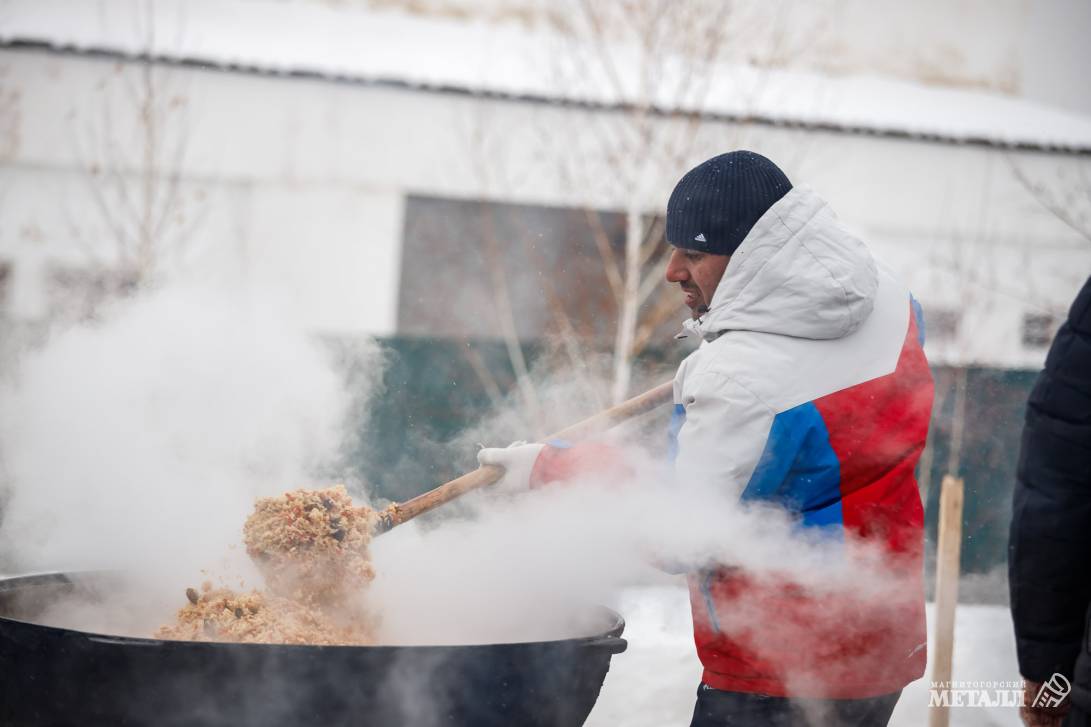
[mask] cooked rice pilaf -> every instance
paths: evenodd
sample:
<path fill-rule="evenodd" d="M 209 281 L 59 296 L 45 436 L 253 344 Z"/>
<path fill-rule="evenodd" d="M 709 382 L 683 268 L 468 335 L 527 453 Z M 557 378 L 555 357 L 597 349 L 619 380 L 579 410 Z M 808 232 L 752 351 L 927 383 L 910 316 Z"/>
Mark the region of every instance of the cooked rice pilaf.
<path fill-rule="evenodd" d="M 191 588 L 186 590 L 190 602 L 178 612 L 175 622 L 161 627 L 155 634 L 157 638 L 176 640 L 195 641 L 333 645 L 365 645 L 373 643 L 371 625 L 362 614 L 339 613 L 337 618 L 326 611 L 274 595 L 254 590 L 248 593 L 238 593 L 228 589 L 213 589 L 207 582 L 199 595 Z"/>
<path fill-rule="evenodd" d="M 373 626 L 364 610 L 360 594 L 375 576 L 367 550 L 376 514 L 368 508 L 355 506 L 343 485 L 317 490 L 297 490 L 258 500 L 243 529 L 247 551 L 265 578 L 269 592 L 238 593 L 226 588 L 214 589 L 207 581 L 199 592 L 191 587 L 185 591 L 189 603 L 179 610 L 174 622 L 159 628 L 156 638 L 197 641 L 242 642 L 293 644 L 373 644 Z"/>
<path fill-rule="evenodd" d="M 269 588 L 276 594 L 304 603 L 316 605 L 338 603 L 365 587 L 375 577 L 368 551 L 371 528 L 377 517 L 369 508 L 354 506 L 343 485 L 321 490 L 296 490 L 279 496 L 259 499 L 244 526 L 244 538 L 248 553 L 261 571 Z"/>

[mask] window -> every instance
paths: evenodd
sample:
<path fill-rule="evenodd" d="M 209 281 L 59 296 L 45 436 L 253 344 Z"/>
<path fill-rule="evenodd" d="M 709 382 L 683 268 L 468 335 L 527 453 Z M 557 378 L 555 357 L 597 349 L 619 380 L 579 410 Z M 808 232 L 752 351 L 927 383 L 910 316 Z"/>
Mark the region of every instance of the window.
<path fill-rule="evenodd" d="M 1059 316 L 1048 313 L 1026 313 L 1023 318 L 1022 341 L 1024 346 L 1030 348 L 1043 348 L 1049 346 L 1060 323 Z"/>
<path fill-rule="evenodd" d="M 604 273 L 603 248 L 620 260 L 623 256 L 624 216 L 615 212 L 411 196 L 407 201 L 398 307 L 398 331 L 405 334 L 446 337 L 502 338 L 509 325 L 521 340 L 535 339 L 555 329 L 561 317 L 580 338 L 612 340 L 612 326 L 617 316 L 615 298 Z"/>
<path fill-rule="evenodd" d="M 14 284 L 13 262 L 0 260 L 0 317 L 3 317 L 6 313 L 10 304 L 11 291 Z"/>
<path fill-rule="evenodd" d="M 961 315 L 959 311 L 953 309 L 935 308 L 928 308 L 924 312 L 925 341 L 939 343 L 948 343 L 956 341 L 958 337 Z"/>
<path fill-rule="evenodd" d="M 73 318 L 85 318 L 94 317 L 100 306 L 107 302 L 134 293 L 140 276 L 133 271 L 122 269 L 87 267 L 74 267 L 57 265 L 50 268 L 47 273 L 47 283 L 52 317 Z"/>

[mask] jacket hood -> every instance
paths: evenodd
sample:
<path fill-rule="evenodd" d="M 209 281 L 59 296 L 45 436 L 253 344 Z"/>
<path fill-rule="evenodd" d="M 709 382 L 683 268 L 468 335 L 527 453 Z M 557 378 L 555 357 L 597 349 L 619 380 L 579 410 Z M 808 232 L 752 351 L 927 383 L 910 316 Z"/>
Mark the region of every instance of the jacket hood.
<path fill-rule="evenodd" d="M 734 253 L 715 292 L 708 312 L 699 319 L 686 321 L 684 328 L 709 340 L 728 330 L 745 330 L 812 339 L 836 339 L 854 332 L 872 312 L 879 280 L 876 262 L 865 245 L 842 227 L 827 204 L 810 189 L 796 187 L 773 205 L 758 221 Z"/>

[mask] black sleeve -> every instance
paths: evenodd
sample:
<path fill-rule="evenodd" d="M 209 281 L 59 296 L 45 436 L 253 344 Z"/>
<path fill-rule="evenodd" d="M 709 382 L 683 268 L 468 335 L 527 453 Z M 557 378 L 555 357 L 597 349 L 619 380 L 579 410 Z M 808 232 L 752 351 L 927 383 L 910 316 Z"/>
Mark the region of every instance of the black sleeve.
<path fill-rule="evenodd" d="M 1046 681 L 1055 671 L 1070 676 L 1081 646 L 1086 614 L 1091 598 L 1091 278 L 1084 285 L 1050 349 L 1044 370 L 1039 376 L 1029 397 L 1019 459 L 1009 546 L 1009 582 L 1019 664 L 1022 675 L 1036 681 Z"/>

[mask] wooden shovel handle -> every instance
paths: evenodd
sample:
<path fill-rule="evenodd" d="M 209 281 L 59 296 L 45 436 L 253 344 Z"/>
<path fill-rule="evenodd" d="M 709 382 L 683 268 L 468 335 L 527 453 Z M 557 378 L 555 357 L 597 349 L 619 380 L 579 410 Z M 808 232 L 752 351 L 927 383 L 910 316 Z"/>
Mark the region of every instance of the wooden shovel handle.
<path fill-rule="evenodd" d="M 429 511 L 466 493 L 495 483 L 504 475 L 505 468 L 493 465 L 484 465 L 475 470 L 400 504 L 396 504 L 379 514 L 379 520 L 373 530 L 373 534 L 380 534 L 421 514 Z M 666 382 L 642 394 L 547 436 L 546 441 L 558 439 L 577 439 L 586 435 L 606 430 L 668 402 L 673 399 L 673 382 Z"/>

